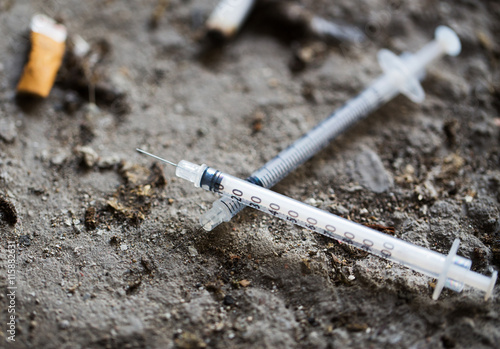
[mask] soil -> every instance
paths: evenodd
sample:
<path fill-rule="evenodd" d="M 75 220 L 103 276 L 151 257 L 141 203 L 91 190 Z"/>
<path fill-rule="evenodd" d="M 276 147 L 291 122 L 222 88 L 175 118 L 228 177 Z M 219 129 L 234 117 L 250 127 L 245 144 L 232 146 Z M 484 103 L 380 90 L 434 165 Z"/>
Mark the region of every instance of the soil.
<path fill-rule="evenodd" d="M 224 46 L 208 49 L 200 39 L 204 22 L 217 0 L 125 1 L 23 1 L 1 0 L 0 5 L 0 254 L 1 347 L 10 348 L 407 348 L 496 348 L 500 342 L 500 303 L 498 284 L 491 300 L 483 301 L 484 293 L 466 287 L 461 293 L 445 290 L 436 302 L 431 297 L 436 280 L 250 209 L 208 233 L 199 228 L 198 220 L 217 197 L 175 177 L 173 168 L 154 165 L 154 160 L 134 152 L 136 146 L 168 159 L 204 163 L 243 179 L 359 92 L 381 73 L 375 57 L 381 47 L 397 53 L 416 50 L 432 39 L 436 26 L 450 25 L 462 39 L 462 54 L 432 63 L 423 84 L 427 99 L 418 105 L 399 95 L 350 129 L 275 187 L 276 191 L 446 255 L 456 237 L 462 241 L 458 254 L 472 260 L 472 269 L 486 276 L 500 267 L 500 42 L 500 4 L 496 1 L 455 1 L 303 0 L 302 4 L 317 15 L 362 27 L 369 39 L 361 44 L 326 42 L 284 29 L 254 13 L 236 37 Z M 16 97 L 15 89 L 29 52 L 29 22 L 34 13 L 44 13 L 65 23 L 71 38 L 77 34 L 96 47 L 105 47 L 89 81 L 95 96 L 82 86 L 82 70 L 62 69 L 49 97 L 38 101 Z M 8 340 L 8 240 L 17 242 L 15 317 L 15 343 Z"/>

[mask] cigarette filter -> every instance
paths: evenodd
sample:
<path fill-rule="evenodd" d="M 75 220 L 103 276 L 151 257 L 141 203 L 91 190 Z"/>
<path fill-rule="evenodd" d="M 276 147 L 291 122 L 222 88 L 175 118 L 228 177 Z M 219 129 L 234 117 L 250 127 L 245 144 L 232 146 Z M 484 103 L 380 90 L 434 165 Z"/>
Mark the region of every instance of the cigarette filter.
<path fill-rule="evenodd" d="M 48 96 L 55 80 L 57 72 L 61 65 L 65 50 L 65 41 L 67 36 L 67 32 L 65 26 L 58 24 L 52 19 L 44 15 L 38 14 L 32 17 L 30 26 L 31 32 L 31 49 L 28 62 L 25 67 L 17 88 L 18 93 L 27 93 L 44 97 Z"/>

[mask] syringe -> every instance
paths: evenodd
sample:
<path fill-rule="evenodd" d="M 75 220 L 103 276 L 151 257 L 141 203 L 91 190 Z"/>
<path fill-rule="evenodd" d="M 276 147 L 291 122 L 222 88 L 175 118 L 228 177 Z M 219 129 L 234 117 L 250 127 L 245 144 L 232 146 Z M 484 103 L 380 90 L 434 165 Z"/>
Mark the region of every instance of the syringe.
<path fill-rule="evenodd" d="M 424 100 L 425 94 L 418 80 L 423 78 L 426 66 L 446 53 L 453 56 L 457 55 L 461 49 L 460 40 L 454 31 L 448 27 L 440 26 L 435 30 L 435 39 L 414 54 L 404 54 L 401 58 L 386 49 L 378 52 L 378 60 L 384 73 L 366 89 L 304 135 L 250 176 L 247 180 L 263 187 L 270 188 L 326 146 L 341 133 L 374 110 L 401 92 L 413 101 L 418 103 Z M 213 207 L 202 215 L 200 222 L 205 229 L 210 231 L 221 223 L 229 220 L 245 207 L 237 201 L 224 197 L 214 202 Z"/>
<path fill-rule="evenodd" d="M 277 193 L 249 182 L 218 171 L 205 165 L 199 165 L 183 160 L 176 164 L 139 149 L 136 150 L 172 165 L 176 166 L 176 175 L 193 183 L 197 187 L 220 194 L 237 202 L 262 211 L 315 232 L 359 248 L 427 275 L 438 280 L 432 297 L 436 301 L 444 286 L 460 293 L 465 285 L 471 286 L 486 292 L 485 301 L 491 296 L 497 277 L 495 270 L 490 278 L 470 270 L 471 260 L 456 255 L 459 243 L 459 239 L 455 240 L 448 256 L 412 244 L 361 225 Z"/>

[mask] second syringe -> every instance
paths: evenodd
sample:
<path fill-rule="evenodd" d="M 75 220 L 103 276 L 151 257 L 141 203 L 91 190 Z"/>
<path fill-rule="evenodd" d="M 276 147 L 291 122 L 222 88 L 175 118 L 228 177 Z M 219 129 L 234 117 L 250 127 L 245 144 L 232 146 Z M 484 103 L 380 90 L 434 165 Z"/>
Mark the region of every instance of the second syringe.
<path fill-rule="evenodd" d="M 405 54 L 401 58 L 386 50 L 381 50 L 377 56 L 384 73 L 367 88 L 356 97 L 349 101 L 342 107 L 284 150 L 249 177 L 247 181 L 266 188 L 272 187 L 326 146 L 341 133 L 384 103 L 393 98 L 399 93 L 403 93 L 414 102 L 422 102 L 425 96 L 418 80 L 422 78 L 426 66 L 433 61 L 446 53 L 450 55 L 457 55 L 461 50 L 460 40 L 453 30 L 447 27 L 439 26 L 435 34 L 436 38 L 414 54 Z M 228 221 L 246 206 L 238 202 L 224 197 L 214 202 L 213 207 L 202 215 L 200 222 L 205 229 L 210 231 L 221 223 Z"/>

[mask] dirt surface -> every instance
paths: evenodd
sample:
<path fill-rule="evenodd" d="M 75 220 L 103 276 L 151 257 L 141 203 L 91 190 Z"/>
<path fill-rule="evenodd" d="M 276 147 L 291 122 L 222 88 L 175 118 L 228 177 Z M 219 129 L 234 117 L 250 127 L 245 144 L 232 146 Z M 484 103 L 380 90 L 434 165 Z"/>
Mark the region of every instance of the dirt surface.
<path fill-rule="evenodd" d="M 500 101 L 499 67 L 500 5 L 497 1 L 325 1 L 302 1 L 313 12 L 362 27 L 370 38 L 365 44 L 327 43 L 303 37 L 252 16 L 239 35 L 224 47 L 206 52 L 199 40 L 201 27 L 217 0 L 167 1 L 0 1 L 0 266 L 1 348 L 244 348 L 368 348 L 495 348 L 500 342 L 500 299 L 496 285 L 493 299 L 485 302 L 481 292 L 467 288 L 461 293 L 445 290 L 438 301 L 431 300 L 435 280 L 249 209 L 210 233 L 199 229 L 198 220 L 217 197 L 175 177 L 173 168 L 156 167 L 151 159 L 134 152 L 138 146 L 175 162 L 185 158 L 245 178 L 370 83 L 381 72 L 375 58 L 378 50 L 385 47 L 397 53 L 416 50 L 433 38 L 435 28 L 441 24 L 451 26 L 460 36 L 464 48 L 460 56 L 443 58 L 430 67 L 423 85 L 427 95 L 420 106 L 400 95 L 359 123 L 276 186 L 276 191 L 352 220 L 376 227 L 405 240 L 446 254 L 457 236 L 462 241 L 459 254 L 472 260 L 472 269 L 486 275 L 500 267 Z M 48 99 L 37 102 L 16 98 L 15 89 L 29 50 L 28 23 L 34 13 L 44 13 L 64 22 L 71 36 L 76 34 L 104 50 L 95 78 L 98 109 L 90 104 L 87 92 L 70 76 L 60 76 Z M 8 340 L 8 241 L 16 241 L 15 343 Z M 305 52 L 306 61 L 297 66 L 297 55 Z"/>

